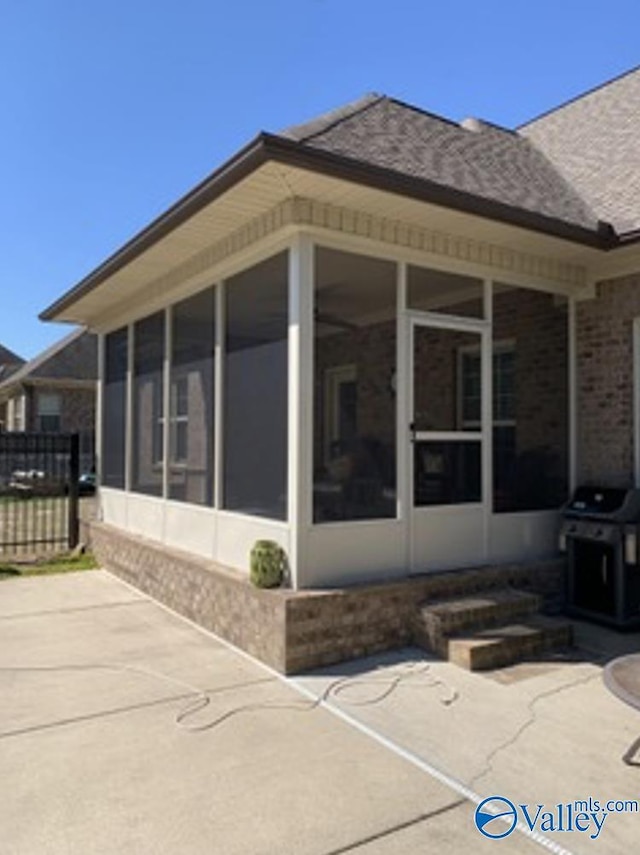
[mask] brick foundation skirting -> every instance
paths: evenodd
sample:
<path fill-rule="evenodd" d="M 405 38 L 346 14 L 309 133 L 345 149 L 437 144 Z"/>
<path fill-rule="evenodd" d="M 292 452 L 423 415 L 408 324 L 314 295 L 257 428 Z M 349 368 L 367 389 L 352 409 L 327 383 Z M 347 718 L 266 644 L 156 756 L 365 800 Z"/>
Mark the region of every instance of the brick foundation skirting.
<path fill-rule="evenodd" d="M 103 566 L 146 593 L 283 673 L 293 673 L 407 645 L 412 642 L 412 617 L 418 604 L 431 599 L 467 594 L 506 584 L 541 594 L 547 603 L 556 605 L 562 596 L 564 575 L 564 560 L 558 559 L 527 564 L 508 565 L 430 574 L 390 582 L 333 589 L 294 592 L 286 589 L 262 590 L 255 588 L 244 575 L 206 560 L 143 538 L 135 537 L 103 523 L 92 522 L 88 525 L 92 549 Z"/>

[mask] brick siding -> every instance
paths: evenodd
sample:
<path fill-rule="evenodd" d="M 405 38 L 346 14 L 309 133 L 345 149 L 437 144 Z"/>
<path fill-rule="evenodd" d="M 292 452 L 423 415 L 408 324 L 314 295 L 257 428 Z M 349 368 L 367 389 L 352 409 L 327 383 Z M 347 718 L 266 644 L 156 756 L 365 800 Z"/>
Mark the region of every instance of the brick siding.
<path fill-rule="evenodd" d="M 103 566 L 155 598 L 283 673 L 293 673 L 403 646 L 413 641 L 413 615 L 418 605 L 428 600 L 465 594 L 505 585 L 511 585 L 541 594 L 550 606 L 557 607 L 563 592 L 564 562 L 560 560 L 432 574 L 392 582 L 316 591 L 262 590 L 253 587 L 244 575 L 191 555 L 139 537 L 135 537 L 101 523 L 88 523 L 92 548 Z"/>
<path fill-rule="evenodd" d="M 577 355 L 578 473 L 578 480 L 610 486 L 631 486 L 633 482 L 633 318 L 640 315 L 640 274 L 598 284 L 596 299 L 577 303 Z"/>

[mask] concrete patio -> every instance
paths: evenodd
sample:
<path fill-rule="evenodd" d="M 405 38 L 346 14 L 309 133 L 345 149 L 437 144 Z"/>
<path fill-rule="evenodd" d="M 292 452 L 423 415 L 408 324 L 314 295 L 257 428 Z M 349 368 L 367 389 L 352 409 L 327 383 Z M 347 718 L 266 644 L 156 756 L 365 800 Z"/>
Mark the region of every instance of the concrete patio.
<path fill-rule="evenodd" d="M 639 714 L 609 694 L 601 682 L 602 665 L 615 643 L 636 650 L 639 639 L 578 625 L 581 652 L 570 660 L 535 663 L 483 674 L 471 674 L 411 650 L 360 661 L 287 681 L 173 614 L 104 571 L 3 582 L 0 589 L 0 763 L 4 784 L 0 810 L 3 854 L 144 853 L 290 853 L 316 855 L 495 851 L 496 843 L 483 837 L 474 826 L 475 803 L 463 796 L 469 789 L 479 798 L 498 794 L 534 805 L 594 798 L 637 799 L 639 769 L 623 764 L 620 758 L 640 732 Z M 577 832 L 544 835 L 569 851 L 630 852 L 638 833 L 639 815 L 611 814 L 596 842 Z M 517 830 L 499 842 L 502 853 L 540 852 L 540 845 Z M 309 695 L 326 696 L 326 703 L 315 706 Z"/>

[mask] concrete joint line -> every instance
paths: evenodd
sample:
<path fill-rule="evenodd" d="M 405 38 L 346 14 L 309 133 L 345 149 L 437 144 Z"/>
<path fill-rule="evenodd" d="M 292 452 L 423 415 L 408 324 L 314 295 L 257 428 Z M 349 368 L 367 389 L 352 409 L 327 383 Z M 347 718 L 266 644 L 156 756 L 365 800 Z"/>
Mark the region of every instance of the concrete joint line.
<path fill-rule="evenodd" d="M 187 692 L 147 701 L 143 701 L 139 703 L 66 718 L 9 731 L 0 732 L 0 740 L 54 729 L 71 725 L 115 716 L 148 708 L 165 705 L 175 701 L 186 700 L 194 696 L 194 692 Z M 266 677 L 237 684 L 202 690 L 208 697 L 219 695 L 232 690 L 274 682 L 272 677 Z M 0 673 L 4 670 L 0 666 Z"/>
<path fill-rule="evenodd" d="M 395 825 L 340 848 L 323 854 L 326 855 L 342 855 L 356 850 L 364 846 L 382 839 L 390 835 L 429 821 L 432 818 L 439 816 L 465 804 L 466 799 L 458 799 L 442 807 Z"/>
<path fill-rule="evenodd" d="M 484 798 L 462 782 L 443 772 L 412 752 L 404 748 L 356 719 L 336 706 L 325 700 L 319 700 L 320 696 L 315 694 L 294 679 L 281 674 L 272 668 L 226 640 L 143 592 L 144 596 L 171 615 L 176 616 L 196 629 L 273 676 L 294 690 L 344 722 L 413 765 L 475 805 L 481 804 Z M 529 839 L 555 855 L 573 855 L 570 851 L 538 832 L 530 830 L 524 823 L 518 822 L 514 828 Z M 133 585 L 110 573 L 112 577 L 135 592 L 140 593 Z"/>
<path fill-rule="evenodd" d="M 66 608 L 46 610 L 34 612 L 28 612 L 5 615 L 0 615 L 0 621 L 55 615 L 63 615 L 72 613 L 121 607 L 128 606 L 146 605 L 144 599 L 140 599 L 125 600 L 118 602 Z"/>

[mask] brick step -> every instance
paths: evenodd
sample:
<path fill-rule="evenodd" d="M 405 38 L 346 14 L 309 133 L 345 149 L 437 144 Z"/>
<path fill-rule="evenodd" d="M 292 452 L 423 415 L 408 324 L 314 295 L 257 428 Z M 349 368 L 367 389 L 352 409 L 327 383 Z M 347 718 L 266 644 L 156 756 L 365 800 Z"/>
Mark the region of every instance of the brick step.
<path fill-rule="evenodd" d="M 525 620 L 512 624 L 477 631 L 471 634 L 459 635 L 448 639 L 446 658 L 453 663 L 470 670 L 483 670 L 506 666 L 523 659 L 535 657 L 553 648 L 571 646 L 573 638 L 572 625 L 560 619 L 541 615 L 536 615 Z"/>
<path fill-rule="evenodd" d="M 427 603 L 421 606 L 414 622 L 414 638 L 417 643 L 446 658 L 447 654 L 447 641 L 449 636 L 466 631 L 479 630 L 519 619 L 537 612 L 541 605 L 541 598 L 537 595 L 509 588 L 498 588 L 469 596 Z"/>

